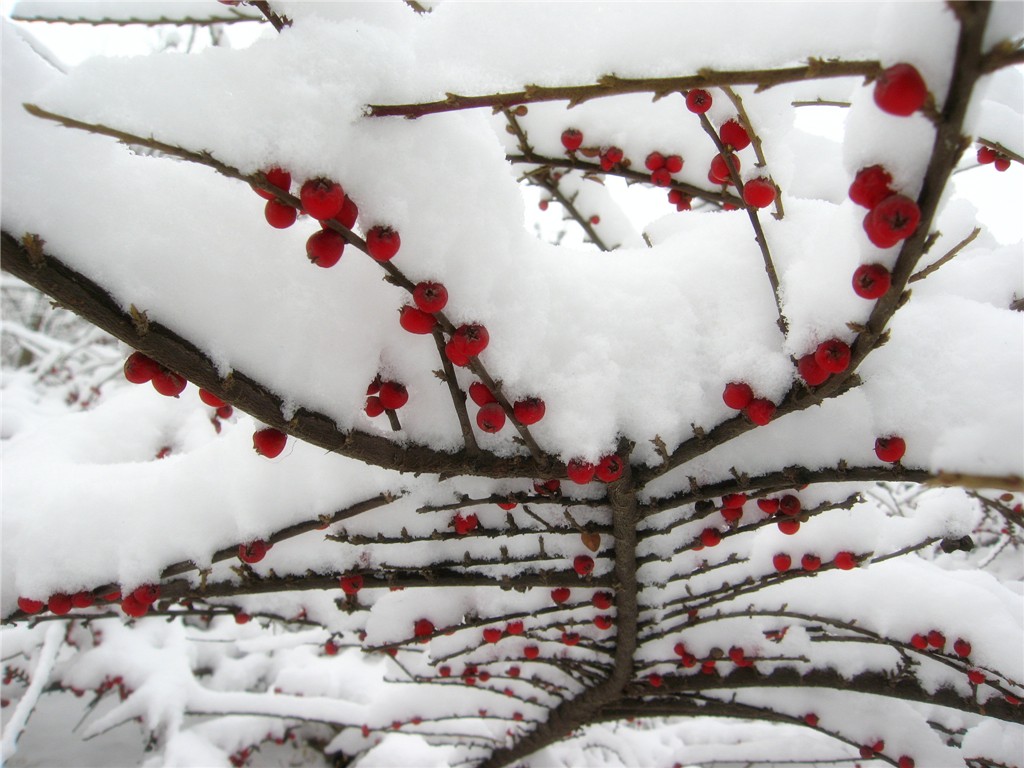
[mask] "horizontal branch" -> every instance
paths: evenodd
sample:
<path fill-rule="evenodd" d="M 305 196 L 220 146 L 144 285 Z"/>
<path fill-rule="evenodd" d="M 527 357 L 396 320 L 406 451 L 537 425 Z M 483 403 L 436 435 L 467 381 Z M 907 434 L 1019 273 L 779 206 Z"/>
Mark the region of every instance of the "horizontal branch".
<path fill-rule="evenodd" d="M 529 85 L 520 91 L 474 96 L 469 96 L 447 93 L 445 100 L 423 103 L 388 105 L 368 105 L 366 115 L 374 117 L 397 116 L 416 118 L 424 115 L 486 107 L 497 111 L 522 104 L 558 101 L 567 101 L 571 107 L 592 99 L 625 94 L 650 93 L 657 98 L 695 88 L 731 85 L 755 85 L 760 90 L 787 83 L 842 77 L 857 77 L 874 78 L 882 69 L 878 61 L 846 61 L 810 59 L 807 65 L 776 69 L 748 70 L 703 70 L 698 74 L 680 77 L 631 79 L 609 75 L 602 77 L 594 84 L 552 87 Z"/>
<path fill-rule="evenodd" d="M 320 413 L 300 408 L 289 421 L 282 416 L 283 400 L 259 381 L 236 369 L 223 380 L 212 361 L 194 344 L 158 322 L 150 320 L 143 326 L 99 285 L 43 251 L 39 239 L 27 241 L 35 244 L 28 248 L 7 232 L 2 232 L 1 268 L 47 294 L 75 313 L 187 379 L 268 425 L 325 450 L 370 464 L 398 471 L 453 475 L 465 474 L 498 478 L 538 478 L 546 475 L 530 457 L 502 458 L 486 452 L 471 457 L 464 452 L 448 453 L 415 443 L 401 445 L 386 438 L 357 430 L 342 431 L 332 418 Z"/>

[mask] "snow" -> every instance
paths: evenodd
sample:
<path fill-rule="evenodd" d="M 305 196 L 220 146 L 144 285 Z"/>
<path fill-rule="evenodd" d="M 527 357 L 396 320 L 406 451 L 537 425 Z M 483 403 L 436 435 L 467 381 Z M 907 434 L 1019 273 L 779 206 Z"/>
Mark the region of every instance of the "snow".
<path fill-rule="evenodd" d="M 442 280 L 452 297 L 445 313 L 454 324 L 483 322 L 492 342 L 479 358 L 510 400 L 540 396 L 548 413 L 530 432 L 552 457 L 594 461 L 632 440 L 634 466 L 659 464 L 656 439 L 670 450 L 736 415 L 720 398 L 725 383 L 739 380 L 778 403 L 797 381 L 793 361 L 832 337 L 850 342 L 875 305 L 853 294 L 849 277 L 860 263 L 894 264 L 897 251 L 871 247 L 847 190 L 858 168 L 883 163 L 900 193 L 917 196 L 936 134 L 926 117 L 882 115 L 859 77 L 736 90 L 761 138 L 768 165 L 758 169 L 753 148 L 740 151 L 744 179 L 769 174 L 783 191 L 785 217 L 759 214 L 779 282 L 785 333 L 746 212 L 667 209 L 663 191 L 566 177 L 562 187 L 612 250 L 602 253 L 574 230 L 556 245 L 557 211 L 536 214 L 537 191 L 524 193 L 504 119 L 484 109 L 410 119 L 365 117 L 366 106 L 599 80 L 799 64 L 811 56 L 914 62 L 941 104 L 958 26 L 945 4 L 745 4 L 739 14 L 712 3 L 442 3 L 420 16 L 401 3 L 273 3 L 295 23 L 279 35 L 264 29 L 249 47 L 104 57 L 60 68 L 26 26 L 3 20 L 3 231 L 40 234 L 48 252 L 201 348 L 223 376 L 241 371 L 283 398 L 286 418 L 302 407 L 352 429 L 454 453 L 463 443 L 432 340 L 406 334 L 396 320 L 408 296 L 352 245 L 335 268 L 320 271 L 304 258 L 304 241 L 317 227 L 305 216 L 287 231 L 265 225 L 262 198 L 211 169 L 35 119 L 22 102 L 213 156 L 247 174 L 277 165 L 292 171 L 294 192 L 309 177 L 336 178 L 359 207 L 358 234 L 379 223 L 402 234 L 395 265 L 411 280 Z M 178 399 L 121 382 L 118 366 L 129 349 L 109 344 L 90 363 L 66 363 L 78 381 L 45 384 L 46 368 L 3 371 L 2 616 L 14 612 L 17 598 L 158 582 L 166 566 L 191 560 L 188 584 L 245 583 L 252 576 L 213 554 L 388 493 L 390 504 L 278 544 L 250 572 L 258 578 L 380 571 L 405 576 L 442 567 L 511 587 L 368 589 L 349 601 L 335 588 L 207 599 L 204 604 L 257 617 L 244 625 L 227 616 L 79 623 L 58 651 L 62 622 L 4 631 L 4 661 L 28 667 L 30 682 L 4 718 L 5 759 L 46 681 L 93 692 L 117 672 L 126 698 L 87 719 L 90 735 L 138 717 L 161 741 L 150 765 L 222 765 L 254 743 L 286 762 L 300 749 L 266 742 L 300 728 L 364 765 L 450 765 L 477 758 L 516 729 L 541 721 L 562 696 L 585 690 L 553 661 L 608 664 L 612 634 L 593 626 L 595 584 L 580 577 L 565 608 L 553 605 L 549 588 L 511 589 L 520 573 L 564 574 L 586 548 L 576 526 L 603 525 L 595 578 L 612 575 L 608 510 L 584 503 L 601 492 L 563 480 L 563 498 L 506 512 L 485 501 L 461 511 L 478 515 L 481 535 L 452 536 L 452 511 L 420 508 L 510 492 L 534 495 L 529 479 L 416 476 L 367 466 L 290 438 L 283 455 L 270 461 L 251 451 L 252 416 L 216 419 L 190 384 Z M 999 494 L 830 481 L 796 491 L 805 510 L 860 495 L 850 506 L 816 514 L 787 536 L 749 500 L 737 527 L 688 503 L 646 517 L 641 542 L 642 671 L 685 676 L 672 647 L 681 640 L 700 658 L 738 644 L 759 668 L 897 673 L 908 657 L 925 689 L 1019 699 L 1024 678 L 1018 523 L 985 514 Z M 876 436 L 904 436 L 907 468 L 999 478 L 1024 472 L 1024 315 L 1008 308 L 1024 294 L 1020 236 L 986 223 L 977 240 L 921 282 L 890 322 L 891 338 L 860 365 L 861 386 L 705 451 L 643 488 L 645 504 L 741 474 L 885 465 L 872 452 Z M 885 736 L 887 757 L 913 753 L 919 766 L 959 765 L 974 754 L 1013 765 L 1024 737 L 1018 724 L 838 691 L 717 687 L 704 693 L 799 717 L 814 709 L 823 729 L 711 720 L 601 725 L 536 755 L 533 764 L 635 764 L 856 757 L 854 744 Z M 636 171 L 652 148 L 686 160 L 677 180 L 701 187 L 716 149 L 678 96 L 628 95 L 586 102 L 533 104 L 518 119 L 536 153 L 562 158 L 561 130 L 580 128 L 587 147 L 620 146 Z M 940 234 L 918 268 L 935 262 L 986 220 L 1020 219 L 984 201 L 975 185 L 994 185 L 1007 200 L 1019 200 L 1024 170 L 974 169 L 970 149 L 932 227 Z M 1020 152 L 1020 68 L 988 76 L 974 96 L 967 131 Z M 22 3 L 17 11 L 118 18 L 231 11 L 211 3 Z M 379 374 L 409 387 L 400 434 L 362 412 L 367 386 Z M 912 635 L 938 628 L 973 645 L 970 660 L 907 649 Z M 6 318 L 5 331 L 59 360 L 77 347 Z M 828 563 L 843 550 L 863 560 L 855 570 L 797 574 L 804 553 Z M 510 428 L 478 437 L 482 448 L 507 457 L 525 454 Z M 510 616 L 522 618 L 526 634 L 482 645 L 483 626 L 505 627 Z M 928 540 L 971 535 L 980 551 L 940 554 Z M 964 730 L 962 748 L 949 747 L 926 724 L 931 716 Z M 88 408 L 63 402 L 72 385 L 100 389 Z M 992 29 L 1017 30 L 1015 4 L 1001 3 Z M 722 92 L 707 116 L 716 127 L 736 113 Z M 849 101 L 850 107 L 791 108 L 791 101 L 819 97 Z M 457 679 L 470 664 L 493 675 L 470 690 Z M 719 547 L 691 547 L 707 526 L 727 534 Z M 412 624 L 426 617 L 439 635 L 416 643 Z M 776 577 L 772 556 L 791 554 L 794 573 Z M 973 691 L 965 672 L 981 667 L 990 681 Z M 585 637 L 574 649 L 561 644 L 563 628 Z M 789 614 L 818 617 L 827 635 Z M 537 664 L 523 660 L 528 645 L 543 648 Z M 452 680 L 434 680 L 442 663 L 452 666 Z M 712 31 L 728 20 L 729 45 Z M 273 617 L 313 622 L 285 628 Z"/>

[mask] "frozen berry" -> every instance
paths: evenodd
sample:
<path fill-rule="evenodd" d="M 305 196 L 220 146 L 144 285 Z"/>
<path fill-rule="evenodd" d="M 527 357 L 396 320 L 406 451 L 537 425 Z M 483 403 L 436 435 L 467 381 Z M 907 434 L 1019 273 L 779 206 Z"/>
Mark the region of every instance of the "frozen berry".
<path fill-rule="evenodd" d="M 286 445 L 287 439 L 287 435 L 281 431 L 271 428 L 265 428 L 256 431 L 253 436 L 253 442 L 254 450 L 262 456 L 269 458 L 274 458 L 280 455 Z"/>
<path fill-rule="evenodd" d="M 482 636 L 484 641 L 491 644 L 496 643 L 501 640 L 503 633 L 500 628 L 488 627 L 483 630 Z"/>
<path fill-rule="evenodd" d="M 472 532 L 479 527 L 479 521 L 477 515 L 473 513 L 467 515 L 463 515 L 458 512 L 453 518 L 451 523 L 453 528 L 458 535 L 463 536 Z"/>
<path fill-rule="evenodd" d="M 730 155 L 728 162 L 723 154 L 717 154 L 712 160 L 709 173 L 709 177 L 714 183 L 723 184 L 731 184 L 732 180 L 729 168 L 732 168 L 734 172 L 739 173 L 741 167 L 741 163 L 738 157 L 734 155 Z"/>
<path fill-rule="evenodd" d="M 514 403 L 513 408 L 514 415 L 517 421 L 524 425 L 531 425 L 539 421 L 543 418 L 546 409 L 544 401 L 539 398 L 532 397 L 521 400 Z"/>
<path fill-rule="evenodd" d="M 269 550 L 271 545 L 262 539 L 258 539 L 238 546 L 238 555 L 239 559 L 248 564 L 253 564 L 261 561 Z"/>
<path fill-rule="evenodd" d="M 328 268 L 334 266 L 340 259 L 344 251 L 345 241 L 341 234 L 329 229 L 324 229 L 310 236 L 306 244 L 307 256 L 312 263 L 322 268 Z"/>
<path fill-rule="evenodd" d="M 745 183 L 743 189 L 743 198 L 745 203 L 750 206 L 757 208 L 764 208 L 769 206 L 775 201 L 776 191 L 774 184 L 768 179 L 760 177 L 751 180 Z"/>
<path fill-rule="evenodd" d="M 414 624 L 414 633 L 416 637 L 421 639 L 421 640 L 429 638 L 434 632 L 435 628 L 432 622 L 427 619 L 419 619 Z"/>
<path fill-rule="evenodd" d="M 665 162 L 664 169 L 668 171 L 671 174 L 680 172 L 683 168 L 684 162 L 681 156 L 677 155 L 670 155 L 665 158 Z"/>
<path fill-rule="evenodd" d="M 905 455 L 906 445 L 904 439 L 895 436 L 884 438 L 877 438 L 875 442 L 875 452 L 877 457 L 882 461 L 893 463 L 898 462 Z"/>
<path fill-rule="evenodd" d="M 24 597 L 18 597 L 17 602 L 18 608 L 26 614 L 33 614 L 41 612 L 44 607 L 44 602 Z"/>
<path fill-rule="evenodd" d="M 594 566 L 594 561 L 592 557 L 588 555 L 579 555 L 574 558 L 573 568 L 579 576 L 586 576 L 592 573 Z"/>
<path fill-rule="evenodd" d="M 582 132 L 576 129 L 570 128 L 563 131 L 561 135 L 561 141 L 565 149 L 570 152 L 576 151 L 582 144 L 583 140 L 583 136 Z"/>
<path fill-rule="evenodd" d="M 652 172 L 663 168 L 665 164 L 665 158 L 660 152 L 654 151 L 645 158 L 645 167 Z"/>
<path fill-rule="evenodd" d="M 152 386 L 162 395 L 172 397 L 177 397 L 185 388 L 187 384 L 187 380 L 183 377 L 173 372 L 166 369 L 162 369 L 152 378 Z"/>
<path fill-rule="evenodd" d="M 415 287 L 413 293 L 413 299 L 418 308 L 424 312 L 435 313 L 443 310 L 447 303 L 448 295 L 446 288 L 442 284 L 435 282 L 420 282 Z"/>
<path fill-rule="evenodd" d="M 799 530 L 801 525 L 799 520 L 795 519 L 786 519 L 778 521 L 777 525 L 778 529 L 784 534 L 789 535 L 795 535 Z"/>
<path fill-rule="evenodd" d="M 345 194 L 340 185 L 328 179 L 322 178 L 306 180 L 300 190 L 300 198 L 304 211 L 313 218 L 321 221 L 331 219 L 340 213 L 344 202 Z"/>
<path fill-rule="evenodd" d="M 470 357 L 479 355 L 487 346 L 489 342 L 489 334 L 484 326 L 477 324 L 466 324 L 457 328 L 450 340 L 454 350 L 463 355 Z"/>
<path fill-rule="evenodd" d="M 366 400 L 364 411 L 369 418 L 374 418 L 382 414 L 385 410 L 378 396 L 369 396 Z"/>
<path fill-rule="evenodd" d="M 805 554 L 801 560 L 801 565 L 804 570 L 810 572 L 817 571 L 821 565 L 821 559 L 817 555 L 811 554 Z"/>
<path fill-rule="evenodd" d="M 129 382 L 137 384 L 145 383 L 151 381 L 157 374 L 161 372 L 162 368 L 156 361 L 140 352 L 133 352 L 126 360 L 124 364 L 124 373 L 125 377 Z"/>
<path fill-rule="evenodd" d="M 843 373 L 849 366 L 851 354 L 850 347 L 843 341 L 836 339 L 831 339 L 819 344 L 814 354 L 815 360 L 822 369 L 831 374 Z"/>
<path fill-rule="evenodd" d="M 423 335 L 430 334 L 437 325 L 437 320 L 433 315 L 418 308 L 410 305 L 406 305 L 401 308 L 399 321 L 402 328 L 410 333 Z"/>
<path fill-rule="evenodd" d="M 864 220 L 863 227 L 870 241 L 879 248 L 888 248 L 912 235 L 920 222 L 920 211 L 915 201 L 905 196 L 897 194 L 887 197 L 870 210 Z"/>
<path fill-rule="evenodd" d="M 385 262 L 391 260 L 399 250 L 401 243 L 399 233 L 389 227 L 381 226 L 375 226 L 367 233 L 366 246 L 368 254 L 378 262 Z"/>
<path fill-rule="evenodd" d="M 970 643 L 962 638 L 958 638 L 954 643 L 954 652 L 961 657 L 967 657 L 971 655 L 972 647 Z"/>
<path fill-rule="evenodd" d="M 849 197 L 853 202 L 870 210 L 883 200 L 895 193 L 890 186 L 892 182 L 892 177 L 880 164 L 859 169 L 849 189 Z"/>
<path fill-rule="evenodd" d="M 489 433 L 497 433 L 502 429 L 506 422 L 506 415 L 501 406 L 497 403 L 490 403 L 480 408 L 476 417 L 478 427 L 483 431 Z"/>
<path fill-rule="evenodd" d="M 717 529 L 713 528 L 705 528 L 700 535 L 700 540 L 702 545 L 708 547 L 713 547 L 718 545 L 721 541 L 721 535 Z"/>
<path fill-rule="evenodd" d="M 216 396 L 204 389 L 200 388 L 199 391 L 199 397 L 202 402 L 207 405 L 214 408 L 219 408 L 223 407 L 227 404 Z"/>
<path fill-rule="evenodd" d="M 567 464 L 567 472 L 568 478 L 577 484 L 584 485 L 592 481 L 596 472 L 596 465 L 581 459 L 572 459 Z"/>
<path fill-rule="evenodd" d="M 773 556 L 773 566 L 777 572 L 784 572 L 790 569 L 792 563 L 792 559 L 790 555 L 784 553 L 780 553 Z"/>
<path fill-rule="evenodd" d="M 391 381 L 386 381 L 381 384 L 379 396 L 381 404 L 386 410 L 396 410 L 401 408 L 408 402 L 409 396 L 408 391 L 405 386 L 399 383 Z"/>
<path fill-rule="evenodd" d="M 288 228 L 296 221 L 297 215 L 297 210 L 289 205 L 280 202 L 276 200 L 269 200 L 265 207 L 265 217 L 267 221 L 272 227 L 280 229 Z"/>
<path fill-rule="evenodd" d="M 780 504 L 779 499 L 769 498 L 762 498 L 757 500 L 757 505 L 761 511 L 768 515 L 773 515 L 778 511 Z"/>
<path fill-rule="evenodd" d="M 262 172 L 268 183 L 287 193 L 289 191 L 291 183 L 291 175 L 288 171 L 275 167 Z M 259 188 L 253 187 L 256 194 L 268 200 L 275 199 L 276 196 L 272 193 Z"/>
<path fill-rule="evenodd" d="M 592 605 L 599 610 L 607 610 L 613 605 L 613 596 L 611 592 L 599 591 L 600 592 L 595 592 L 592 598 Z"/>
<path fill-rule="evenodd" d="M 779 510 L 785 516 L 794 518 L 799 516 L 802 508 L 799 498 L 791 494 L 785 494 L 779 501 Z"/>
<path fill-rule="evenodd" d="M 336 221 L 344 227 L 351 230 L 354 226 L 358 217 L 358 208 L 354 201 L 346 195 L 340 212 L 334 217 L 334 221 Z"/>
<path fill-rule="evenodd" d="M 995 158 L 994 163 L 995 170 L 999 172 L 1004 172 L 1009 169 L 1011 162 L 1009 158 L 1001 155 Z"/>
<path fill-rule="evenodd" d="M 855 568 L 857 563 L 855 555 L 852 552 L 846 551 L 838 552 L 833 561 L 834 565 L 841 570 L 851 570 Z"/>
<path fill-rule="evenodd" d="M 978 148 L 977 153 L 977 160 L 979 164 L 990 164 L 994 162 L 998 155 L 998 153 L 992 148 L 983 145 Z"/>
<path fill-rule="evenodd" d="M 740 151 L 750 145 L 751 140 L 745 128 L 737 120 L 729 120 L 720 127 L 719 134 L 721 140 L 723 144 L 730 146 L 735 150 Z"/>
<path fill-rule="evenodd" d="M 745 415 L 755 424 L 762 426 L 767 425 L 775 414 L 776 408 L 775 404 L 769 400 L 761 398 L 756 398 L 750 402 L 744 410 Z"/>
<path fill-rule="evenodd" d="M 554 603 L 559 604 L 564 604 L 570 597 L 571 593 L 569 588 L 562 587 L 551 590 L 551 597 Z"/>
<path fill-rule="evenodd" d="M 496 401 L 492 392 L 481 382 L 473 382 L 469 388 L 469 394 L 474 403 L 479 406 L 483 406 Z"/>
<path fill-rule="evenodd" d="M 686 94 L 686 103 L 688 110 L 696 114 L 702 114 L 707 112 L 712 105 L 712 99 L 711 95 L 708 91 L 701 89 L 691 89 Z"/>
<path fill-rule="evenodd" d="M 889 290 L 891 283 L 891 276 L 887 269 L 878 263 L 868 265 L 862 265 L 856 269 L 853 278 L 853 287 L 856 294 L 862 298 L 869 299 L 876 299 L 881 297 Z"/>
<path fill-rule="evenodd" d="M 818 364 L 814 353 L 810 353 L 800 358 L 797 363 L 798 372 L 805 383 L 809 386 L 817 386 L 823 383 L 828 379 L 830 374 Z"/>
<path fill-rule="evenodd" d="M 343 592 L 348 595 L 355 595 L 363 588 L 364 582 L 364 577 L 360 574 L 351 574 L 340 577 L 340 586 Z"/>
<path fill-rule="evenodd" d="M 885 112 L 898 116 L 907 116 L 913 114 L 924 105 L 928 93 L 927 87 L 922 77 L 915 67 L 906 63 L 900 63 L 890 67 L 882 72 L 875 82 L 874 93 L 874 100 L 877 106 Z"/>
<path fill-rule="evenodd" d="M 597 466 L 595 474 L 599 480 L 606 483 L 610 483 L 616 481 L 622 476 L 625 467 L 621 458 L 616 454 L 611 454 L 603 457 Z"/>
<path fill-rule="evenodd" d="M 723 400 L 728 407 L 737 410 L 742 410 L 750 404 L 754 397 L 752 389 L 748 384 L 740 382 L 731 382 L 725 386 L 723 394 Z"/>

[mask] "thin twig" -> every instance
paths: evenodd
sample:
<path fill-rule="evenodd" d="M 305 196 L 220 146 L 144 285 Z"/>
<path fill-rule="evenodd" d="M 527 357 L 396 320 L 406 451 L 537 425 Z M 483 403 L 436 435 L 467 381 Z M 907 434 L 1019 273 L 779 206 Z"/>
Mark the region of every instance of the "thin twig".
<path fill-rule="evenodd" d="M 976 226 L 970 234 L 962 240 L 948 252 L 934 263 L 912 275 L 908 280 L 908 284 L 924 279 L 950 261 L 964 248 L 976 239 L 982 230 Z"/>

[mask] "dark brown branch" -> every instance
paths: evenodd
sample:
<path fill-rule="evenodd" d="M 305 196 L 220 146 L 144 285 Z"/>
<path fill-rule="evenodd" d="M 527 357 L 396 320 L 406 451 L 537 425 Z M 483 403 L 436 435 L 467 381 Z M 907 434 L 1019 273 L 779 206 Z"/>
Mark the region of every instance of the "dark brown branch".
<path fill-rule="evenodd" d="M 908 283 L 914 282 L 924 279 L 950 261 L 964 248 L 976 239 L 982 230 L 976 226 L 970 234 L 962 240 L 948 252 L 936 261 L 927 267 L 915 273 L 908 279 Z"/>
<path fill-rule="evenodd" d="M 270 22 L 279 33 L 286 27 L 291 26 L 292 22 L 288 17 L 282 16 L 274 12 L 267 0 L 249 0 L 250 4 L 262 13 L 265 18 Z"/>
<path fill-rule="evenodd" d="M 435 328 L 432 334 L 441 360 L 444 376 L 460 426 L 463 436 L 466 455 L 474 457 L 480 454 L 480 449 L 478 445 L 470 423 L 466 407 L 466 393 L 459 387 L 453 366 L 445 353 L 445 343 L 441 331 Z"/>
<path fill-rule="evenodd" d="M 501 478 L 516 477 L 531 478 L 544 477 L 547 473 L 527 457 L 501 458 L 488 453 L 475 457 L 460 453 L 446 453 L 421 445 L 398 445 L 383 437 L 355 430 L 342 432 L 331 417 L 301 408 L 289 422 L 282 417 L 282 398 L 242 372 L 235 371 L 222 381 L 215 365 L 194 344 L 157 322 L 150 320 L 145 328 L 140 329 L 131 315 L 100 286 L 50 255 L 32 252 L 5 231 L 2 235 L 2 268 L 55 299 L 90 322 L 182 376 L 263 422 L 308 443 L 363 462 L 400 471 L 452 474 L 468 474 Z"/>
<path fill-rule="evenodd" d="M 679 77 L 631 79 L 610 75 L 600 78 L 596 84 L 560 87 L 528 86 L 521 91 L 480 96 L 466 96 L 448 93 L 445 100 L 425 103 L 393 105 L 368 105 L 367 114 L 374 117 L 397 116 L 415 118 L 431 114 L 486 107 L 497 111 L 522 104 L 556 101 L 568 101 L 570 107 L 595 98 L 634 93 L 651 93 L 658 97 L 695 88 L 730 85 L 755 85 L 761 90 L 787 83 L 839 77 L 875 78 L 883 67 L 876 61 L 844 61 L 811 59 L 807 65 L 780 69 L 719 71 L 703 70 L 699 74 Z"/>
<path fill-rule="evenodd" d="M 255 16 L 249 16 L 236 9 L 219 9 L 230 16 L 219 16 L 213 15 L 201 17 L 168 17 L 161 15 L 154 19 L 128 17 L 119 19 L 107 17 L 102 18 L 66 17 L 20 16 L 16 9 L 11 18 L 16 21 L 31 22 L 75 24 L 94 26 L 143 26 L 150 27 L 171 25 L 178 26 L 210 26 L 218 24 L 228 24 L 242 22 L 263 22 L 265 19 Z"/>

